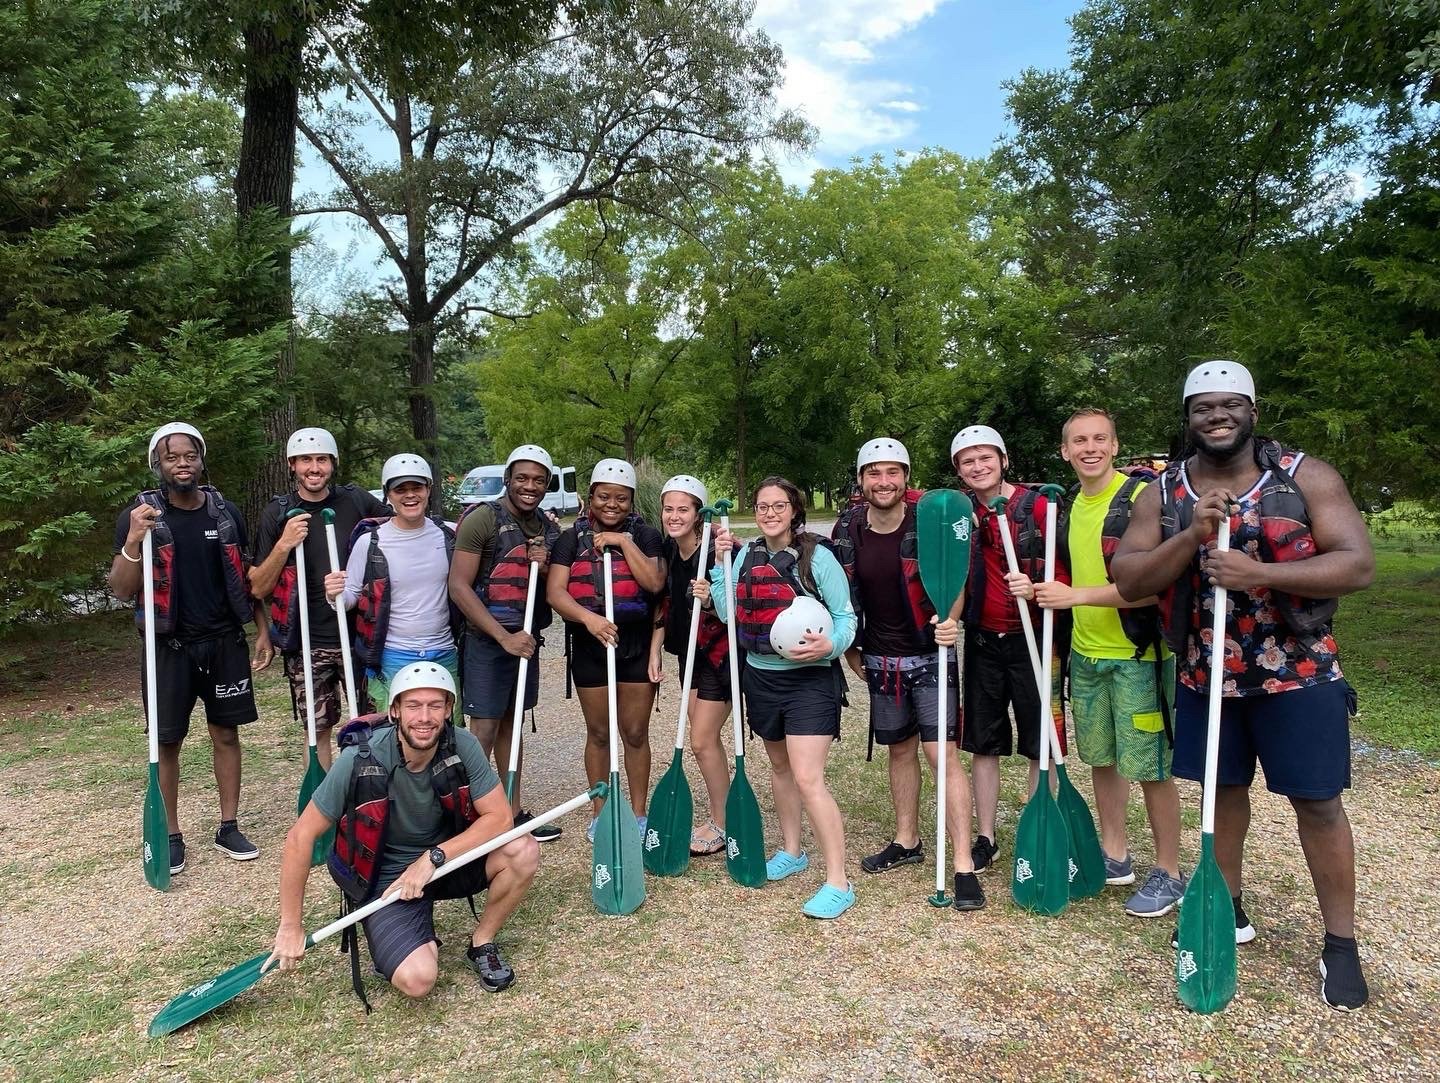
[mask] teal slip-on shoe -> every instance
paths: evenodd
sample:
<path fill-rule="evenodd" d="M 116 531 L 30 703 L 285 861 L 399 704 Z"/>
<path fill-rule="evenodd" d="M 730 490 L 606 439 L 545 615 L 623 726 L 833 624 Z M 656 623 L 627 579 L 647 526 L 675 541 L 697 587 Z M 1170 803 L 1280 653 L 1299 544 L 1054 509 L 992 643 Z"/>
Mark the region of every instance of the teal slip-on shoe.
<path fill-rule="evenodd" d="M 803 852 L 797 857 L 791 855 L 782 849 L 777 851 L 766 863 L 767 880 L 778 881 L 808 868 L 809 864 L 807 853 Z"/>
<path fill-rule="evenodd" d="M 821 919 L 836 919 L 855 903 L 855 894 L 852 883 L 843 891 L 827 883 L 820 888 L 803 907 L 803 913 L 809 917 Z"/>

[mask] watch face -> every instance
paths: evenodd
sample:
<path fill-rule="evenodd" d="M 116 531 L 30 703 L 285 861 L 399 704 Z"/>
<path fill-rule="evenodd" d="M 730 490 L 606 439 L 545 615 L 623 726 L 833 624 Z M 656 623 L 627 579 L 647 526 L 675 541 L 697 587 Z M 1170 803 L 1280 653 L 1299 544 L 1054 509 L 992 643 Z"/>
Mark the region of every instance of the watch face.
<path fill-rule="evenodd" d="M 429 856 L 432 864 L 438 867 L 444 864 L 446 859 L 444 851 L 439 848 L 432 848 L 429 852 Z"/>

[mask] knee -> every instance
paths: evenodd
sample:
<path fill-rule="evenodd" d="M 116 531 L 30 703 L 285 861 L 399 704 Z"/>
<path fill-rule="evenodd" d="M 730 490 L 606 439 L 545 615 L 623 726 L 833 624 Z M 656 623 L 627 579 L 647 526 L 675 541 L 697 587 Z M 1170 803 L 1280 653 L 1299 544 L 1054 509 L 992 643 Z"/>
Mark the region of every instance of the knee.
<path fill-rule="evenodd" d="M 587 742 L 593 746 L 604 746 L 608 744 L 609 735 L 608 726 L 608 720 L 602 719 L 596 722 L 586 717 L 586 734 Z"/>
<path fill-rule="evenodd" d="M 815 769 L 808 768 L 793 770 L 795 784 L 803 796 L 807 798 L 825 793 L 826 789 L 823 769 Z"/>
<path fill-rule="evenodd" d="M 630 749 L 649 748 L 649 728 L 648 720 L 638 725 L 626 725 L 621 727 L 621 736 L 626 747 Z"/>
<path fill-rule="evenodd" d="M 232 727 L 210 726 L 210 734 L 213 744 L 218 747 L 230 749 L 239 747 L 239 734 L 237 729 Z"/>
<path fill-rule="evenodd" d="M 1324 800 L 1313 800 L 1294 798 L 1290 799 L 1297 817 L 1297 821 L 1301 828 L 1311 828 L 1322 830 L 1331 828 L 1346 820 L 1342 800 L 1339 796 Z"/>
<path fill-rule="evenodd" d="M 533 879 L 538 870 L 540 859 L 540 847 L 538 841 L 531 835 L 526 835 L 514 840 L 501 849 L 499 853 L 503 859 L 503 867 L 513 872 L 527 882 Z"/>
<path fill-rule="evenodd" d="M 391 983 L 395 988 L 406 996 L 415 999 L 422 998 L 430 993 L 436 982 L 438 970 L 434 950 L 427 952 L 417 952 L 403 962 L 391 977 Z"/>

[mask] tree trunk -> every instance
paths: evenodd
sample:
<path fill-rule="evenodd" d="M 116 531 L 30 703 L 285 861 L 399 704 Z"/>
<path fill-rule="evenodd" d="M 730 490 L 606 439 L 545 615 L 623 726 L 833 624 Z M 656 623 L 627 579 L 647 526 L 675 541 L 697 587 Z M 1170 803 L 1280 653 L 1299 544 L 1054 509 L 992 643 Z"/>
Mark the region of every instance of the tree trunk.
<path fill-rule="evenodd" d="M 413 437 L 421 444 L 422 451 L 430 465 L 435 482 L 432 488 L 430 510 L 432 515 L 441 514 L 443 509 L 443 478 L 438 460 L 438 423 L 433 391 L 435 379 L 435 329 L 433 320 L 427 318 L 410 323 L 408 347 L 410 366 L 409 410 Z"/>
<path fill-rule="evenodd" d="M 245 230 L 256 213 L 269 208 L 288 232 L 292 203 L 300 70 L 306 26 L 304 5 L 295 4 L 287 20 L 291 30 L 286 38 L 276 36 L 276 21 L 257 21 L 244 28 L 246 76 L 242 138 L 235 184 L 238 229 Z M 295 370 L 294 326 L 276 358 L 276 383 L 281 394 L 261 425 L 275 453 L 267 457 L 243 493 L 242 510 L 253 531 L 264 503 L 273 495 L 290 489 L 289 467 L 281 453 L 295 425 L 295 400 L 290 386 Z M 278 271 L 276 282 L 247 315 L 244 331 L 256 331 L 293 320 L 289 237 L 279 237 L 272 256 Z"/>

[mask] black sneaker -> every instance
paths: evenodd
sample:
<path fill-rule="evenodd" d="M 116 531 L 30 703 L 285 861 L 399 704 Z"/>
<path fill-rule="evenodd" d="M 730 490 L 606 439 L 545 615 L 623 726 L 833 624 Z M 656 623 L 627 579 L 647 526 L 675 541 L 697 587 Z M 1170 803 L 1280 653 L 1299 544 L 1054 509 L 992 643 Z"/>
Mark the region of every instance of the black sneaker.
<path fill-rule="evenodd" d="M 1362 1007 L 1368 1001 L 1368 987 L 1362 972 L 1356 941 L 1352 938 L 1340 938 L 1326 933 L 1318 970 L 1322 979 L 1320 991 L 1323 1000 L 1329 1007 L 1348 1012 Z"/>
<path fill-rule="evenodd" d="M 983 835 L 977 836 L 972 846 L 972 859 L 976 873 L 985 871 L 993 867 L 995 858 L 998 853 L 998 845 L 991 839 Z"/>
<path fill-rule="evenodd" d="M 984 892 L 977 875 L 972 872 L 954 872 L 954 908 L 961 911 L 972 911 L 982 909 L 986 902 Z"/>
<path fill-rule="evenodd" d="M 924 859 L 923 840 L 918 840 L 914 847 L 906 848 L 894 840 L 878 853 L 861 858 L 860 865 L 863 871 L 870 874 L 880 873 L 899 866 L 921 863 Z"/>
<path fill-rule="evenodd" d="M 170 871 L 171 875 L 184 871 L 186 865 L 184 844 L 182 834 L 177 832 L 169 835 L 169 851 Z"/>
<path fill-rule="evenodd" d="M 494 992 L 502 991 L 513 983 L 515 976 L 513 970 L 502 958 L 497 945 L 492 941 L 478 946 L 472 944 L 467 951 L 467 957 L 482 985 L 487 991 Z"/>
<path fill-rule="evenodd" d="M 235 821 L 222 821 L 215 837 L 215 849 L 236 861 L 248 861 L 258 858 L 258 848 L 241 833 Z"/>
<path fill-rule="evenodd" d="M 529 833 L 540 843 L 556 841 L 563 833 L 562 828 L 553 822 L 538 826 Z M 515 816 L 515 826 L 520 826 L 535 818 L 528 810 L 521 809 Z"/>

